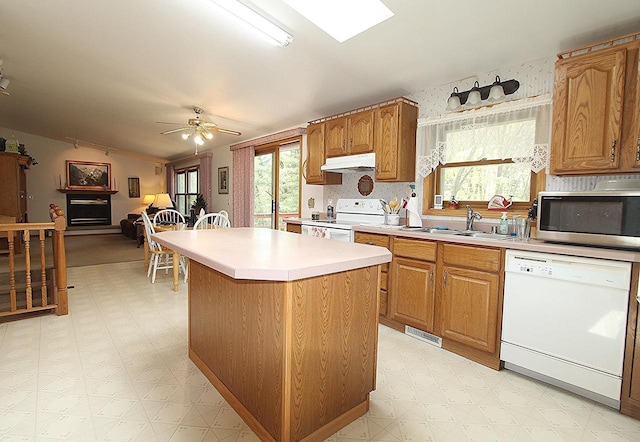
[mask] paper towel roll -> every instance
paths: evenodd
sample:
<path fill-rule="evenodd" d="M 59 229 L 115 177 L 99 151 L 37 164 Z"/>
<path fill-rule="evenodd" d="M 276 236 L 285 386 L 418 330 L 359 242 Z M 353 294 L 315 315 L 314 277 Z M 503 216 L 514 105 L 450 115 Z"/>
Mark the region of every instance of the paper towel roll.
<path fill-rule="evenodd" d="M 421 218 L 417 200 L 416 198 L 410 198 L 408 201 L 406 206 L 408 227 L 422 227 L 422 220 Z"/>

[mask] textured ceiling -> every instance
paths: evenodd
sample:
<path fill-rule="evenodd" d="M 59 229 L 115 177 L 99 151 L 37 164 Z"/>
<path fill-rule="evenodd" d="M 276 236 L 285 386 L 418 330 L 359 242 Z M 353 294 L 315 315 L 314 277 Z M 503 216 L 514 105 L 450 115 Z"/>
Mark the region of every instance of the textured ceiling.
<path fill-rule="evenodd" d="M 160 121 L 183 123 L 193 116 L 193 104 L 206 110 L 204 118 L 226 128 L 243 132 L 241 137 L 219 134 L 199 149 L 205 151 L 275 132 L 316 118 L 522 62 L 553 56 L 560 51 L 640 30 L 640 0 L 544 0 L 525 2 L 496 0 L 479 3 L 472 0 L 429 1 L 423 0 L 383 0 L 396 16 L 342 44 L 335 41 L 279 0 L 252 0 L 253 7 L 272 17 L 295 37 L 287 48 L 276 48 L 247 30 L 207 0 L 50 0 L 46 2 L 3 0 L 0 5 L 0 52 L 11 97 L 0 95 L 0 126 L 60 140 L 70 137 L 155 157 L 174 159 L 193 154 L 193 143 L 184 141 L 177 135 L 159 135 L 171 127 L 154 123 Z"/>

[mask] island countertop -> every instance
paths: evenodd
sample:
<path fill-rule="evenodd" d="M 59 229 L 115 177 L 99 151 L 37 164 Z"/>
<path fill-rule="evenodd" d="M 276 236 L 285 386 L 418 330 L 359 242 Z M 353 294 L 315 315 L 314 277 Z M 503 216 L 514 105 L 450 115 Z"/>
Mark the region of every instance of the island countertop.
<path fill-rule="evenodd" d="M 230 277 L 237 279 L 288 281 L 335 273 L 390 262 L 392 254 L 385 248 L 359 244 L 334 241 L 264 228 L 232 228 L 225 229 L 169 231 L 154 234 L 152 238 L 161 244 Z"/>

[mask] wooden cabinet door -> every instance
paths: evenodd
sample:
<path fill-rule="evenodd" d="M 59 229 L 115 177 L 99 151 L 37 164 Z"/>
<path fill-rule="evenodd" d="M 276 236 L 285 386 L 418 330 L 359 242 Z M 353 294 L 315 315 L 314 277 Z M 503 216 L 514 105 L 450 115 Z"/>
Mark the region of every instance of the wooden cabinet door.
<path fill-rule="evenodd" d="M 302 230 L 301 227 L 303 227 L 299 224 L 295 224 L 287 223 L 286 226 L 286 231 L 289 232 L 300 234 L 301 234 Z"/>
<path fill-rule="evenodd" d="M 307 184 L 318 184 L 323 182 L 323 172 L 321 171 L 321 167 L 324 163 L 325 159 L 324 148 L 324 123 L 309 125 L 307 129 L 307 148 L 308 152 L 306 170 L 306 180 Z"/>
<path fill-rule="evenodd" d="M 621 127 L 625 81 L 626 48 L 618 48 L 604 50 L 557 62 L 554 90 L 552 152 L 552 174 L 575 174 L 614 171 L 618 168 L 620 161 Z"/>
<path fill-rule="evenodd" d="M 321 167 L 325 162 L 325 126 L 323 122 L 318 124 L 312 124 L 307 127 L 307 159 L 305 169 L 305 179 L 307 184 L 341 184 L 342 180 L 342 175 L 338 173 L 326 172 L 322 171 Z"/>
<path fill-rule="evenodd" d="M 336 119 L 325 121 L 325 152 L 328 157 L 342 156 L 348 154 L 347 145 L 347 133 L 346 118 L 338 118 Z"/>
<path fill-rule="evenodd" d="M 0 153 L 0 175 L 2 182 L 2 191 L 0 194 L 0 215 L 16 217 L 17 221 L 22 223 L 23 204 L 26 212 L 26 196 L 21 186 L 21 169 L 17 159 L 18 154 L 8 153 Z"/>
<path fill-rule="evenodd" d="M 435 263 L 403 258 L 394 258 L 391 265 L 392 271 L 391 277 L 392 287 L 390 298 L 390 318 L 403 323 L 418 328 L 432 334 L 434 328 L 435 296 L 434 280 L 435 274 Z"/>
<path fill-rule="evenodd" d="M 449 266 L 443 266 L 441 327 L 442 336 L 469 346 L 492 354 L 496 349 L 496 342 L 499 290 L 499 278 L 497 274 L 488 273 Z"/>
<path fill-rule="evenodd" d="M 347 131 L 349 144 L 348 147 L 349 154 L 357 154 L 373 152 L 374 148 L 373 138 L 374 133 L 373 110 L 360 112 L 351 116 L 347 119 Z"/>
<path fill-rule="evenodd" d="M 398 141 L 399 131 L 399 104 L 388 105 L 375 110 L 375 122 L 374 141 L 376 156 L 376 169 L 375 176 L 377 180 L 392 180 L 397 177 L 398 163 L 398 151 L 399 145 Z"/>

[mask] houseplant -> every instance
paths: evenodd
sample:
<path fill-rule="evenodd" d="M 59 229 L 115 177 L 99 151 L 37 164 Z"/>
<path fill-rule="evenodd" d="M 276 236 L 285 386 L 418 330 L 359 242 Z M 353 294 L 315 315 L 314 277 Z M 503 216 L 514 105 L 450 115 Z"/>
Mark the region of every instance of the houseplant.
<path fill-rule="evenodd" d="M 191 206 L 190 215 L 191 220 L 195 220 L 199 213 L 200 213 L 201 209 L 205 211 L 206 214 L 206 210 L 207 204 L 206 202 L 203 195 L 201 194 L 197 194 L 196 198 Z"/>

